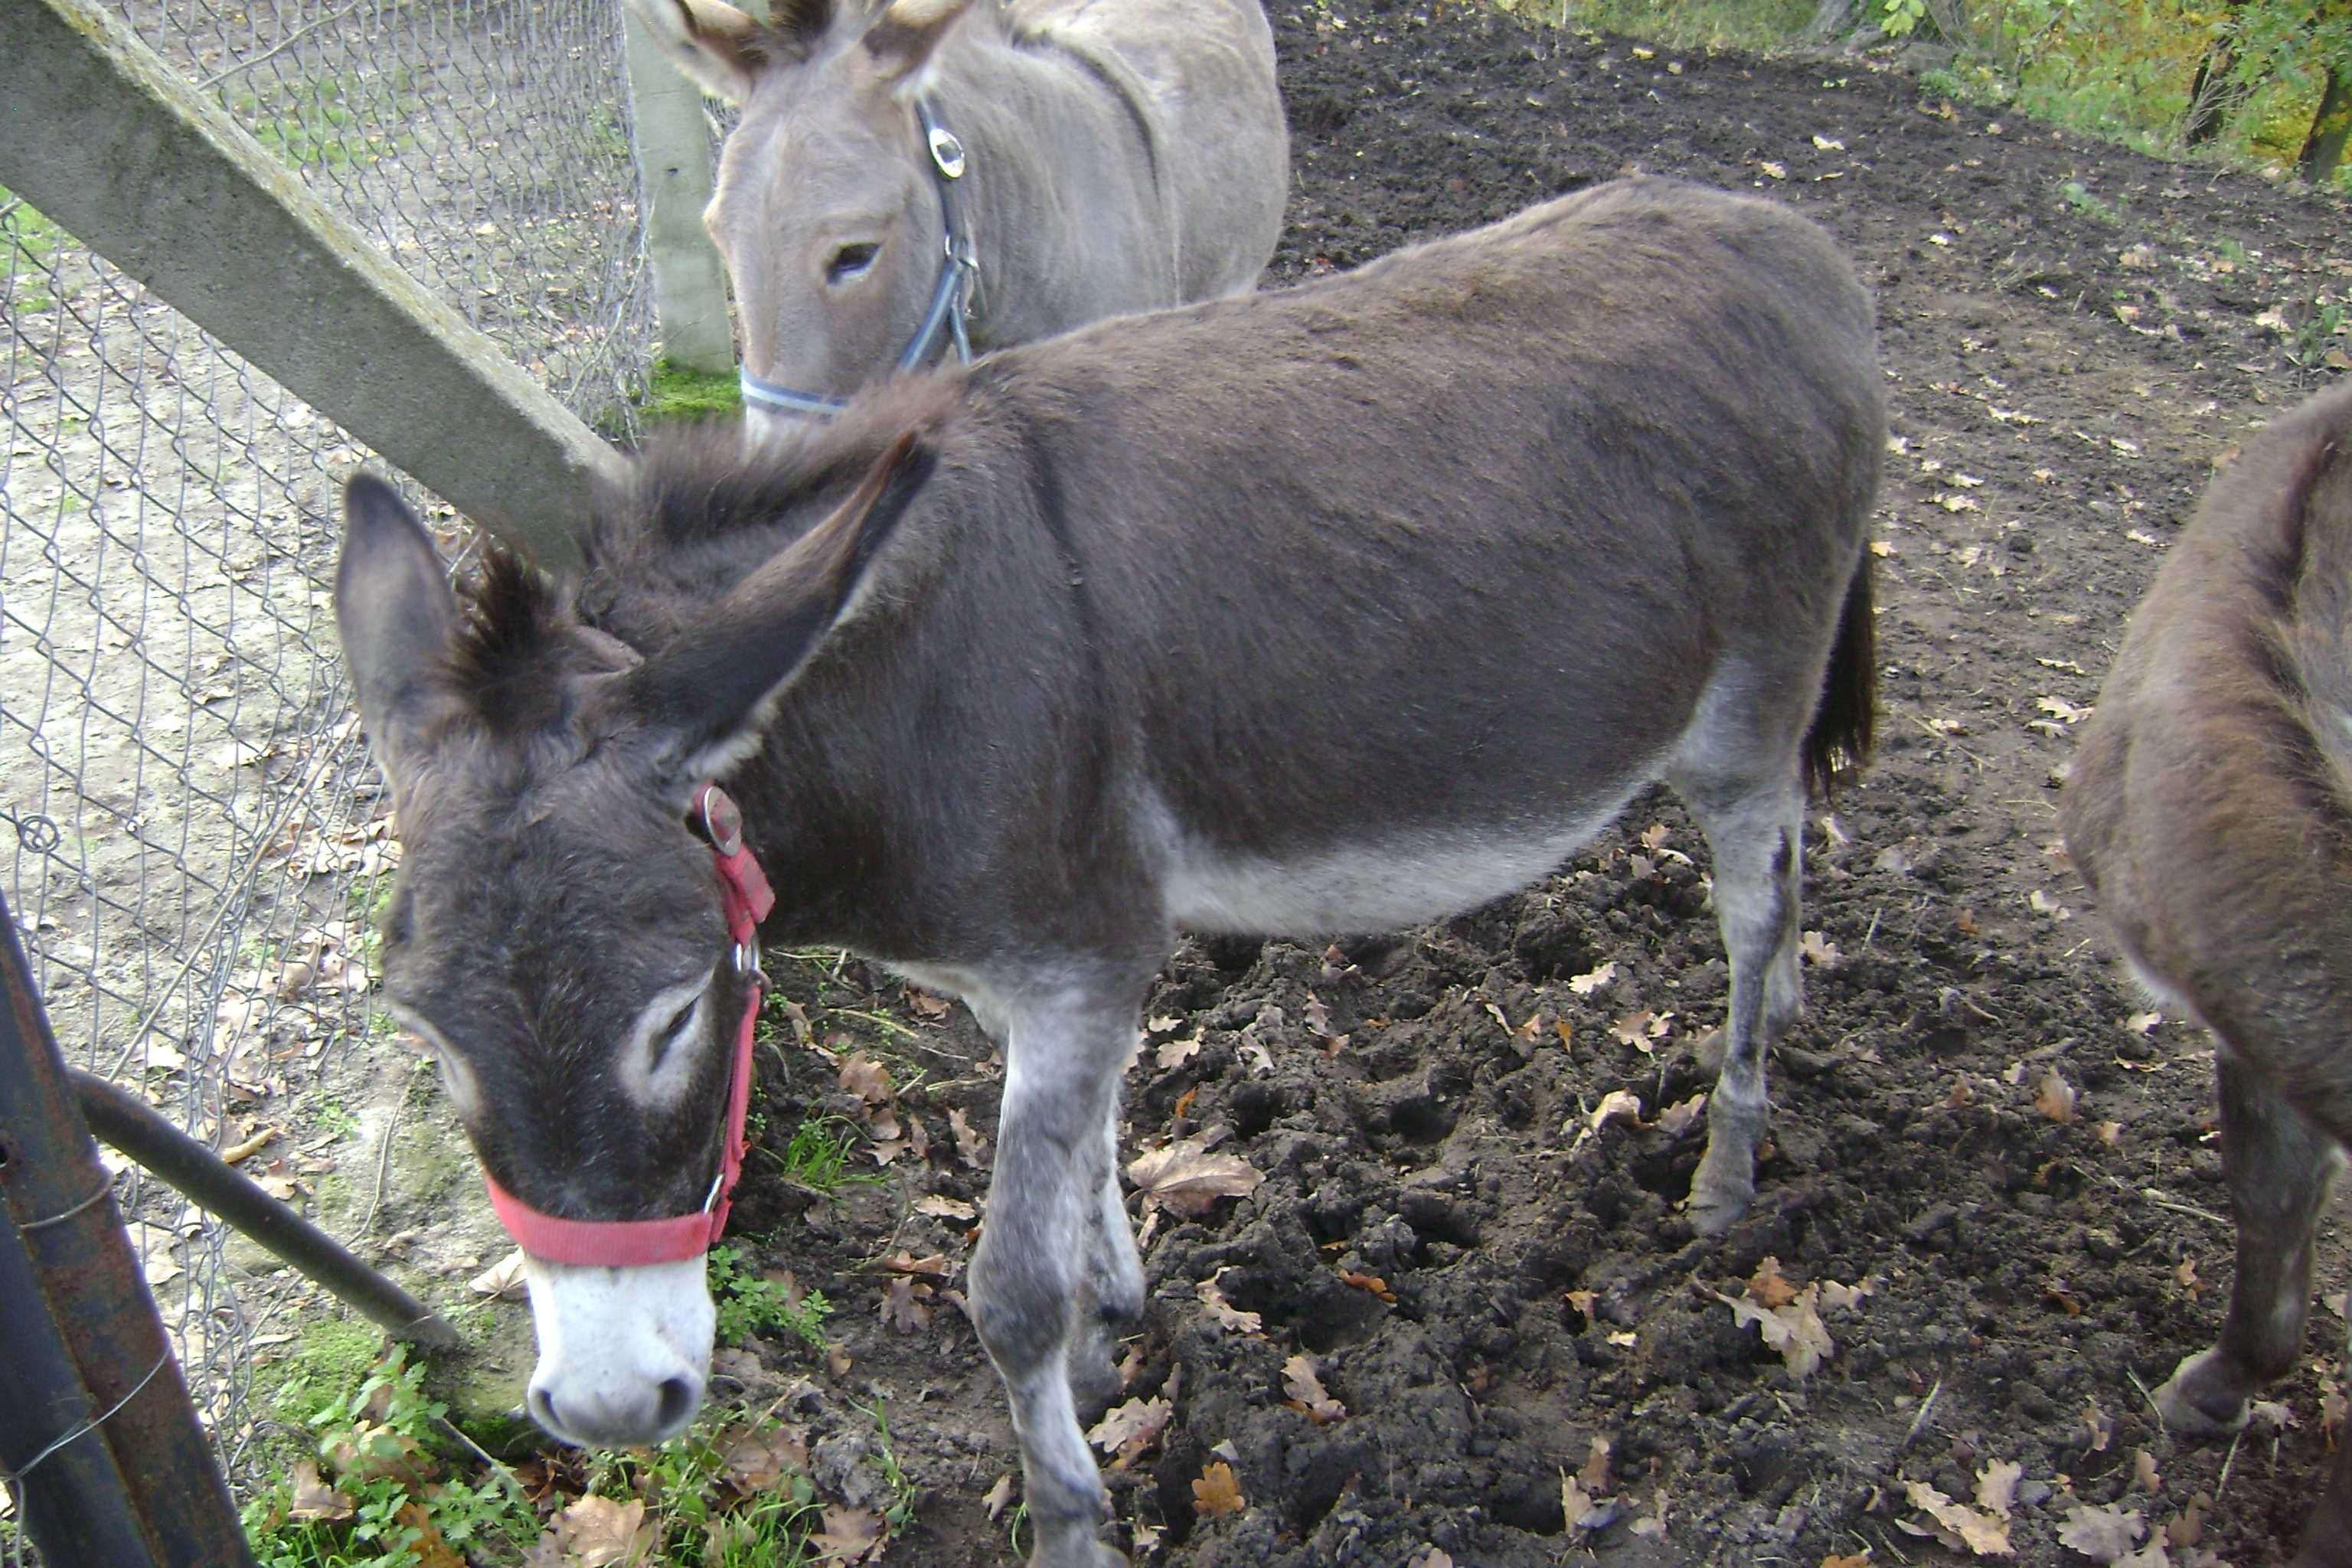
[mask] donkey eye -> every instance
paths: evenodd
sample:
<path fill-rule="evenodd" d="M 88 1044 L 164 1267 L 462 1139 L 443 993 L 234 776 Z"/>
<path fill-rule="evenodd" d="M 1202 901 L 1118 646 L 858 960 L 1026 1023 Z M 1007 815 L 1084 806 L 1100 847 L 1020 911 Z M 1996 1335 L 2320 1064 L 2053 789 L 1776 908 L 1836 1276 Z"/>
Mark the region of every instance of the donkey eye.
<path fill-rule="evenodd" d="M 838 285 L 862 275 L 871 268 L 878 253 L 879 246 L 874 243 L 860 242 L 843 246 L 835 252 L 828 265 L 828 282 Z"/>
<path fill-rule="evenodd" d="M 669 1048 L 677 1044 L 695 1016 L 700 1001 L 698 996 L 682 1005 L 662 1027 L 656 1037 L 656 1060 Z"/>

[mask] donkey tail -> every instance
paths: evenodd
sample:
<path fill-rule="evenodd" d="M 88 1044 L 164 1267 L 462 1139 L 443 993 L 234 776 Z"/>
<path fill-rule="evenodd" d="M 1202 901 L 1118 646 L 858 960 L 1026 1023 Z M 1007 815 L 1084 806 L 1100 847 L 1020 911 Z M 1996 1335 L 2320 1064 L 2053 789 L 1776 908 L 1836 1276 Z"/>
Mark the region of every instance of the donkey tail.
<path fill-rule="evenodd" d="M 1876 672 L 1873 557 L 1864 550 L 1848 583 L 1838 629 L 1818 702 L 1803 742 L 1802 766 L 1808 792 L 1825 796 L 1832 792 L 1839 774 L 1858 772 L 1869 760 L 1874 731 Z"/>

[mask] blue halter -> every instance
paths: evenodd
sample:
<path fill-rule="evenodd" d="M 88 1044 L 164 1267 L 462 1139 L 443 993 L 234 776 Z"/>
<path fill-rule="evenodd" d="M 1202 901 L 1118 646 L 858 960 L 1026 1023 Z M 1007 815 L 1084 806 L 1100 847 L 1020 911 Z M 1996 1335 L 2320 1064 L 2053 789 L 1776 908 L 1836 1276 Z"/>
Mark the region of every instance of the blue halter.
<path fill-rule="evenodd" d="M 944 337 L 951 341 L 960 363 L 971 360 L 968 319 L 979 266 L 961 210 L 957 185 L 966 169 L 965 152 L 959 139 L 941 123 L 928 99 L 917 98 L 915 107 L 930 156 L 943 217 L 944 253 L 930 302 L 919 327 L 897 361 L 894 370 L 903 374 L 930 362 Z M 846 397 L 802 391 L 763 380 L 746 368 L 739 372 L 744 405 L 801 416 L 829 418 L 849 405 Z"/>

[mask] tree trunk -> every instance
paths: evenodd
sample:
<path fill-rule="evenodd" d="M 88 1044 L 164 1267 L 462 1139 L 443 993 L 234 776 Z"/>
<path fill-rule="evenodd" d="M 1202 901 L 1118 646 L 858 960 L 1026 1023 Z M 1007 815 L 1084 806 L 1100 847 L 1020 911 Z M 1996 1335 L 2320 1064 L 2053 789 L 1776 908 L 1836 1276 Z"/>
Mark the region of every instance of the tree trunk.
<path fill-rule="evenodd" d="M 2217 44 L 2200 59 L 2190 86 L 2183 138 L 2184 144 L 2191 149 L 2209 141 L 2221 131 L 2222 122 L 2221 82 L 2229 70 L 2231 57 L 2226 44 Z"/>
<path fill-rule="evenodd" d="M 2352 70 L 2339 66 L 2326 68 L 2325 85 L 2317 112 L 2297 160 L 2298 173 L 2315 184 L 2330 178 L 2343 160 L 2348 132 L 2352 132 Z"/>
<path fill-rule="evenodd" d="M 1814 13 L 1802 30 L 1802 37 L 1811 40 L 1824 41 L 1843 36 L 1855 26 L 1861 0 L 1820 0 Z"/>

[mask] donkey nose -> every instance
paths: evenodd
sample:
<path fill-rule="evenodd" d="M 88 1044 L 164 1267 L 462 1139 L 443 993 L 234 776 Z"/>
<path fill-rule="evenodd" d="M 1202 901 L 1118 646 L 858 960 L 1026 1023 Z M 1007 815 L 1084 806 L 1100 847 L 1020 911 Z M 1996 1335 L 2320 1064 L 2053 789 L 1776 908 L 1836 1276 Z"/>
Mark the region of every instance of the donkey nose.
<path fill-rule="evenodd" d="M 544 1429 L 562 1439 L 582 1447 L 626 1447 L 657 1444 L 683 1429 L 701 1405 L 702 1383 L 680 1373 L 658 1379 L 590 1375 L 568 1377 L 542 1367 L 533 1377 L 526 1398 L 530 1414 Z"/>
<path fill-rule="evenodd" d="M 705 1289 L 703 1258 L 632 1267 L 572 1266 L 524 1256 L 540 1354 L 526 1395 L 527 1409 L 541 1426 L 560 1439 L 584 1447 L 633 1447 L 660 1442 L 682 1430 L 702 1402 L 712 1345 L 716 1313 Z"/>

